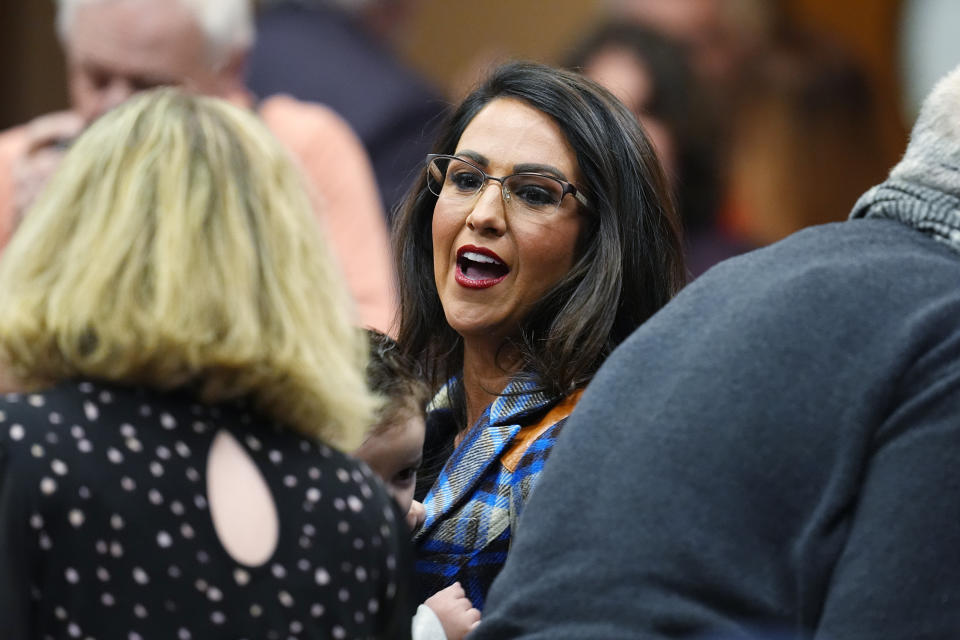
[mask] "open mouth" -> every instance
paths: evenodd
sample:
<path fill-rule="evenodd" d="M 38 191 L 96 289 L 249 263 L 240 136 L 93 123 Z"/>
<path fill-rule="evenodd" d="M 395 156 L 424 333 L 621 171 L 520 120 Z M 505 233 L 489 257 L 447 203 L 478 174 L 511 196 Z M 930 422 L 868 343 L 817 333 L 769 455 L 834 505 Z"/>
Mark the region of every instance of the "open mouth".
<path fill-rule="evenodd" d="M 510 271 L 509 267 L 494 253 L 486 249 L 469 246 L 465 246 L 458 249 L 457 258 L 456 279 L 461 285 L 473 288 L 484 288 L 495 285 L 504 279 Z"/>

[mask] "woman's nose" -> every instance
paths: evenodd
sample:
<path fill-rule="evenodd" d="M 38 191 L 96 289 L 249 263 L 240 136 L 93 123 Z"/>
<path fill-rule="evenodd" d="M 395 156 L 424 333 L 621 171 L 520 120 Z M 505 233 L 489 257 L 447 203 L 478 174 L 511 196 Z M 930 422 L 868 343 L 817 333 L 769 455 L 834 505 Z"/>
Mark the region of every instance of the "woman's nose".
<path fill-rule="evenodd" d="M 501 184 L 491 180 L 486 183 L 476 198 L 471 211 L 468 215 L 466 221 L 467 226 L 473 230 L 483 233 L 490 233 L 501 236 L 506 230 L 506 212 L 508 193 L 505 193 Z"/>

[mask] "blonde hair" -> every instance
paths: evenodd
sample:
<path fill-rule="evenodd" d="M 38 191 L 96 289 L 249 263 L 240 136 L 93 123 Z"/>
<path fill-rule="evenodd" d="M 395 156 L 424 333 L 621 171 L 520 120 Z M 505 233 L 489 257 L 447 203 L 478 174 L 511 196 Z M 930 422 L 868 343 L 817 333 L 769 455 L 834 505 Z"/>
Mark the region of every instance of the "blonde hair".
<path fill-rule="evenodd" d="M 192 14 L 204 35 L 209 53 L 209 63 L 214 68 L 221 68 L 235 53 L 246 51 L 252 46 L 255 36 L 253 9 L 251 0 L 175 0 Z M 57 0 L 56 29 L 62 43 L 66 43 L 75 12 L 80 6 L 118 0 Z"/>
<path fill-rule="evenodd" d="M 251 395 L 263 412 L 293 428 L 349 451 L 359 444 L 379 405 L 364 384 L 367 347 L 364 334 L 352 324 L 352 303 L 312 214 L 311 203 L 290 158 L 253 114 L 216 99 L 186 95 L 170 88 L 144 92 L 97 121 L 80 137 L 6 249 L 0 261 L 0 358 L 21 382 L 37 387 L 80 376 L 165 389 L 188 386 L 209 403 Z"/>

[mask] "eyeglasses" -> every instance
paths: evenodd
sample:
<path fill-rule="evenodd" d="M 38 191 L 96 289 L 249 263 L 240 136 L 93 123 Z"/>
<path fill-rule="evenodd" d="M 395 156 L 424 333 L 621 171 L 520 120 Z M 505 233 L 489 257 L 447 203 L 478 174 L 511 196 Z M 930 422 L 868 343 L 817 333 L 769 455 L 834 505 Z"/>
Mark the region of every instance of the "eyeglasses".
<path fill-rule="evenodd" d="M 427 185 L 430 191 L 439 198 L 455 204 L 466 205 L 480 192 L 489 179 L 500 183 L 502 197 L 507 210 L 518 209 L 538 214 L 551 214 L 557 211 L 564 196 L 571 193 L 583 206 L 588 206 L 588 201 L 573 185 L 556 177 L 534 173 L 517 173 L 500 178 L 489 175 L 472 163 L 456 156 L 429 153 L 427 157 Z"/>

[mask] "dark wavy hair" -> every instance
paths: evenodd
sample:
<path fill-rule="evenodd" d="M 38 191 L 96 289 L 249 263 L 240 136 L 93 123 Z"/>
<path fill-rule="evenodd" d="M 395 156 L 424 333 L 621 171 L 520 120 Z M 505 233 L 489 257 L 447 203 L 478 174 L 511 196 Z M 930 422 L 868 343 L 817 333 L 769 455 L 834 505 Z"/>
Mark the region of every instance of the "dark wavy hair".
<path fill-rule="evenodd" d="M 575 152 L 582 179 L 577 186 L 590 202 L 575 261 L 568 274 L 536 303 L 522 324 L 518 347 L 523 359 L 522 371 L 551 393 L 562 394 L 586 385 L 610 352 L 679 290 L 685 280 L 679 223 L 662 170 L 653 149 L 631 113 L 605 89 L 576 73 L 533 63 L 515 62 L 498 68 L 448 115 L 432 151 L 452 155 L 465 128 L 483 107 L 497 98 L 516 98 L 554 119 Z M 420 363 L 428 383 L 436 389 L 462 368 L 462 339 L 447 323 L 434 281 L 432 250 L 432 217 L 437 198 L 428 190 L 425 167 L 408 193 L 395 218 L 393 241 L 398 267 L 400 300 L 398 341 L 402 350 Z"/>

